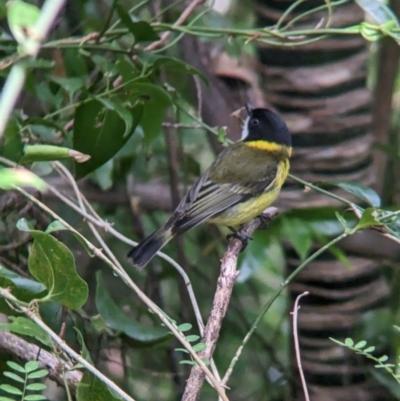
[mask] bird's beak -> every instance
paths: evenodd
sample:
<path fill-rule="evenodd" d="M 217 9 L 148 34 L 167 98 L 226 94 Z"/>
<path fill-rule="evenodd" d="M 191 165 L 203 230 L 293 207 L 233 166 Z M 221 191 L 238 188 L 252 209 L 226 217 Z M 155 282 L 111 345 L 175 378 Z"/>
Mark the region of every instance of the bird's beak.
<path fill-rule="evenodd" d="M 246 109 L 249 116 L 253 113 L 252 112 L 254 109 L 250 103 L 246 103 L 245 106 Z"/>

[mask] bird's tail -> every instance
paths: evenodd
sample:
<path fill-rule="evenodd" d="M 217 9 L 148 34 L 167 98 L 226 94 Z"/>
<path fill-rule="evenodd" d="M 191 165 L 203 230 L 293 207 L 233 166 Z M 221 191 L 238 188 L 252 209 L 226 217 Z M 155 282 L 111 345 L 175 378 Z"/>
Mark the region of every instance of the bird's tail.
<path fill-rule="evenodd" d="M 159 229 L 151 235 L 141 242 L 135 247 L 131 249 L 127 256 L 132 259 L 133 265 L 139 269 L 143 269 L 163 246 L 165 246 L 174 236 L 171 227 L 164 226 Z"/>

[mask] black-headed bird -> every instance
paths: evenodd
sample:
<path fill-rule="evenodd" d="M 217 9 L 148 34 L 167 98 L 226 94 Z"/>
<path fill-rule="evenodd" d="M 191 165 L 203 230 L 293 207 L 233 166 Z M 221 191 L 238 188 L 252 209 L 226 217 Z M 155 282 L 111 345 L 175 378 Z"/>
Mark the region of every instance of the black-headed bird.
<path fill-rule="evenodd" d="M 206 221 L 210 223 L 236 228 L 258 216 L 276 200 L 285 181 L 289 170 L 289 159 L 291 155 L 292 146 L 291 135 L 284 121 L 273 111 L 263 108 L 252 108 L 246 104 L 248 116 L 244 124 L 241 140 L 223 150 L 209 167 L 190 188 L 168 220 L 163 226 L 141 242 L 129 252 L 128 256 L 136 267 L 140 269 L 146 266 L 156 253 L 173 238 Z"/>

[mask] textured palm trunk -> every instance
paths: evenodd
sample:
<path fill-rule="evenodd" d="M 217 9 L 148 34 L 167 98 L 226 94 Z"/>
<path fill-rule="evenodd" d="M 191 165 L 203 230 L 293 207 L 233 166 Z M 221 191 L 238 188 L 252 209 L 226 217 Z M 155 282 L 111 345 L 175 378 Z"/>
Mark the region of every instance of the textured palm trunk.
<path fill-rule="evenodd" d="M 262 64 L 262 86 L 268 100 L 285 118 L 293 134 L 294 154 L 292 164 L 293 173 L 311 182 L 315 181 L 337 179 L 362 183 L 368 186 L 373 184 L 374 178 L 371 147 L 372 143 L 371 122 L 371 94 L 366 87 L 367 61 L 367 45 L 361 36 L 338 36 L 299 47 L 276 47 L 259 46 L 259 59 Z M 349 252 L 348 256 L 351 268 L 346 267 L 327 253 L 311 264 L 290 286 L 292 300 L 303 291 L 310 291 L 310 296 L 303 298 L 299 318 L 299 335 L 303 366 L 312 401 L 381 400 L 386 399 L 382 390 L 368 374 L 366 360 L 328 340 L 330 336 L 340 339 L 353 335 L 364 313 L 383 306 L 388 295 L 388 288 L 377 263 Z M 305 192 L 292 181 L 281 197 L 281 207 L 291 208 L 332 205 L 334 201 L 313 191 Z M 257 26 L 272 26 L 293 2 L 284 1 L 259 0 L 255 4 L 258 17 Z M 359 23 L 363 18 L 363 13 L 353 1 L 334 10 L 331 26 L 342 27 Z M 312 28 L 327 21 L 327 11 L 309 16 L 298 23 L 297 28 Z M 322 1 L 310 0 L 301 4 L 294 12 L 303 12 L 326 3 Z M 288 266 L 290 270 L 298 266 L 299 262 L 294 253 L 288 249 Z M 294 390 L 294 399 L 303 399 L 300 383 Z M 297 366 L 293 359 L 294 376 L 298 377 Z"/>

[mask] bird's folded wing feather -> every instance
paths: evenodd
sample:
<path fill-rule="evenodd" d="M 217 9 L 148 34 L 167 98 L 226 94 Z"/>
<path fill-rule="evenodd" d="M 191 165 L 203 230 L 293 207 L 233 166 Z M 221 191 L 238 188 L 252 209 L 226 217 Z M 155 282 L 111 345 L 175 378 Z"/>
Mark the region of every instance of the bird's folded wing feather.
<path fill-rule="evenodd" d="M 173 216 L 180 230 L 186 230 L 219 213 L 262 192 L 272 184 L 277 174 L 278 164 L 273 165 L 275 166 L 270 166 L 269 173 L 264 179 L 258 181 L 241 183 L 215 183 L 209 178 L 207 173 L 203 174 L 187 193 L 178 206 Z"/>

